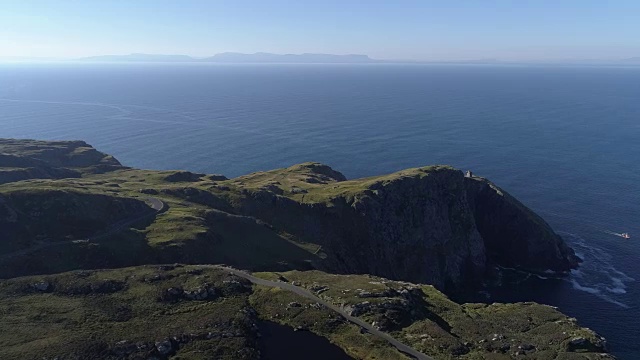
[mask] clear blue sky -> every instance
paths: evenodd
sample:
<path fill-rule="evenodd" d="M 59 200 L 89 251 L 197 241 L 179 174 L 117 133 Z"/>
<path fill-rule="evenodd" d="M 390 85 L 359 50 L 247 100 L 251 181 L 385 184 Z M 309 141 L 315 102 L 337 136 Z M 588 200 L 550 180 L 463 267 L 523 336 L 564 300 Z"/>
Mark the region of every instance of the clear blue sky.
<path fill-rule="evenodd" d="M 640 57 L 640 0 L 597 1 L 587 0 L 511 0 L 430 1 L 426 0 L 289 0 L 18 0 L 0 0 L 0 56 L 72 57 L 139 52 L 207 56 L 226 51 L 291 53 L 314 52 L 343 54 L 360 53 L 383 59 L 447 60 L 462 59 L 498 58 L 507 60 Z"/>

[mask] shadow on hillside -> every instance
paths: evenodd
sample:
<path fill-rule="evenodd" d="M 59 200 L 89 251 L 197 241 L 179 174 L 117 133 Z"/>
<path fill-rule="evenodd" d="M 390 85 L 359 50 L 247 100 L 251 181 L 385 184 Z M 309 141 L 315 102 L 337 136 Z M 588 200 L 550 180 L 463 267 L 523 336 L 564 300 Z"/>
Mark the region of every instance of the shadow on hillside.
<path fill-rule="evenodd" d="M 267 225 L 250 217 L 233 215 L 228 213 L 215 211 L 207 215 L 206 223 L 209 229 L 207 233 L 195 239 L 159 248 L 156 252 L 160 262 L 177 262 L 193 264 L 225 264 L 244 269 L 255 271 L 269 271 L 308 270 L 313 268 L 312 263 L 318 257 L 308 250 L 298 246 L 282 237 Z"/>
<path fill-rule="evenodd" d="M 109 236 L 99 236 L 91 241 L 62 242 L 40 249 L 6 259 L 0 259 L 0 278 L 9 278 L 28 275 L 57 273 L 81 269 L 91 269 L 114 268 L 150 264 L 173 263 L 198 264 L 225 264 L 244 269 L 255 271 L 309 270 L 313 268 L 312 263 L 317 256 L 283 238 L 270 228 L 252 218 L 217 212 L 207 217 L 208 233 L 193 239 L 162 245 L 150 246 L 146 238 L 146 230 L 155 220 L 155 216 L 148 216 Z"/>
<path fill-rule="evenodd" d="M 139 220 L 130 227 L 109 235 L 96 237 L 96 241 L 69 241 L 53 243 L 47 247 L 8 258 L 0 260 L 0 278 L 8 278 L 20 276 L 40 274 L 49 274 L 81 269 L 115 268 L 149 263 L 153 263 L 152 249 L 147 244 L 144 233 L 140 231 L 148 226 L 154 221 L 155 216 L 148 216 Z"/>

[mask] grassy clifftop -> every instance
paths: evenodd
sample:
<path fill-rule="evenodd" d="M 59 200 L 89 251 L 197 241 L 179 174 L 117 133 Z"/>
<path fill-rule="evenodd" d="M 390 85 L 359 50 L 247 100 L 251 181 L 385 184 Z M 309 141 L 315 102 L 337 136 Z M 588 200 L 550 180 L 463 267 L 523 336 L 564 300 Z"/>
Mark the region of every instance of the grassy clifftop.
<path fill-rule="evenodd" d="M 88 354 L 103 354 L 117 358 L 121 352 L 129 352 L 129 358 L 146 358 L 158 352 L 156 343 L 173 336 L 187 336 L 174 341 L 180 358 L 254 358 L 261 347 L 252 324 L 261 320 L 305 328 L 332 341 L 354 358 L 402 358 L 401 354 L 347 324 L 335 322 L 335 315 L 283 290 L 244 285 L 244 292 L 195 301 L 157 301 L 168 287 L 197 288 L 227 277 L 215 270 L 180 267 L 164 270 L 140 265 L 175 263 L 198 264 L 226 264 L 262 273 L 263 277 L 298 282 L 336 304 L 351 308 L 359 316 L 418 349 L 441 358 L 498 359 L 521 356 L 544 359 L 592 358 L 603 349 L 602 340 L 552 308 L 531 304 L 457 305 L 438 290 L 460 288 L 483 277 L 488 263 L 512 260 L 528 268 L 564 269 L 570 251 L 548 225 L 520 203 L 495 187 L 477 187 L 459 171 L 447 166 L 428 166 L 365 179 L 348 180 L 340 173 L 323 164 L 310 163 L 233 178 L 182 171 L 154 171 L 127 168 L 83 142 L 50 142 L 0 140 L 0 175 L 15 172 L 25 176 L 0 180 L 0 278 L 10 279 L 0 283 L 0 311 L 12 317 L 3 326 L 20 328 L 17 332 L 0 331 L 1 357 L 42 352 L 43 357 L 86 358 Z M 223 325 L 202 321 L 219 317 L 233 336 L 202 339 L 204 329 Z M 509 242 L 498 235 L 515 228 Z M 501 247 L 520 254 L 509 259 Z M 161 212 L 149 205 L 163 203 Z M 82 342 L 82 333 L 93 334 Z M 414 285 L 403 281 L 437 286 Z M 85 271 L 103 268 L 111 271 Z M 536 252 L 528 255 L 534 244 Z"/>
<path fill-rule="evenodd" d="M 118 220 L 112 214 L 119 213 L 130 219 L 138 210 L 135 205 L 151 197 L 168 205 L 163 213 L 113 234 L 113 241 L 91 243 L 91 252 L 99 254 L 113 244 L 136 244 L 131 261 L 101 260 L 102 265 L 136 265 L 135 261 L 224 262 L 256 270 L 314 268 L 341 273 L 368 273 L 395 279 L 429 283 L 444 289 L 460 288 L 481 279 L 488 264 L 493 262 L 539 270 L 565 271 L 574 265 L 572 252 L 544 221 L 506 193 L 479 189 L 464 178 L 461 172 L 448 166 L 431 166 L 404 170 L 391 174 L 362 179 L 348 180 L 340 173 L 323 164 L 310 163 L 228 179 L 223 176 L 199 174 L 182 171 L 148 171 L 124 168 L 114 159 L 93 149 L 83 142 L 49 142 L 2 140 L 2 151 L 9 156 L 40 162 L 49 171 L 75 171 L 74 176 L 61 179 L 33 179 L 0 184 L 0 197 L 6 198 L 0 208 L 6 219 L 15 218 L 4 241 L 8 244 L 25 244 L 25 238 L 55 239 L 87 236 Z M 46 216 L 35 216 L 40 210 L 22 208 L 28 203 L 55 203 Z M 0 163 L 0 171 L 11 172 L 15 164 Z M 96 167 L 108 166 L 109 172 L 95 171 Z M 101 203 L 119 204 L 109 208 Z"/>
<path fill-rule="evenodd" d="M 113 156 L 99 152 L 83 141 L 44 141 L 32 140 L 0 139 L 0 184 L 16 181 L 35 178 L 65 178 L 80 177 L 83 172 L 103 172 L 123 167 Z"/>

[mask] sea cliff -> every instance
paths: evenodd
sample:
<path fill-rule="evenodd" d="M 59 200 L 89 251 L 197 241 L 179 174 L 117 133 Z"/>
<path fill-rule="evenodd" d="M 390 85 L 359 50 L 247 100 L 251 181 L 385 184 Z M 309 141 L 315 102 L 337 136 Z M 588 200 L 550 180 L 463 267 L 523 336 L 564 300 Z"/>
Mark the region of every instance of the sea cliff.
<path fill-rule="evenodd" d="M 608 358 L 605 339 L 550 307 L 532 303 L 502 304 L 456 304 L 444 294 L 469 289 L 486 279 L 497 265 L 562 275 L 579 264 L 576 255 L 545 221 L 513 197 L 486 179 L 466 176 L 450 166 L 427 166 L 369 178 L 350 180 L 327 165 L 311 162 L 229 179 L 221 175 L 132 169 L 81 141 L 64 142 L 0 139 L 0 280 L 0 312 L 11 318 L 0 333 L 0 355 L 11 358 L 19 354 L 41 358 L 167 358 L 177 355 L 185 359 L 212 358 L 259 359 L 261 355 L 259 323 L 266 320 L 325 337 L 355 359 L 403 359 L 407 357 L 390 344 L 372 336 L 321 304 L 282 289 L 266 288 L 231 275 L 215 264 L 226 264 L 249 271 L 274 283 L 283 282 L 300 287 L 423 353 L 438 358 L 497 359 L 518 357 L 559 359 Z"/>

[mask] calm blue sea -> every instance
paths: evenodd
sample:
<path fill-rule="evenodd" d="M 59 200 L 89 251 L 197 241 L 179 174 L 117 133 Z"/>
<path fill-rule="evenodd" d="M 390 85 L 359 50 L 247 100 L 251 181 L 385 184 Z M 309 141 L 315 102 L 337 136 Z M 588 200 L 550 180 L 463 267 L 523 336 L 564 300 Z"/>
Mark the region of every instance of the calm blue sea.
<path fill-rule="evenodd" d="M 414 65 L 266 65 L 87 64 L 41 65 L 0 65 L 0 137 L 51 139 L 83 139 L 129 166 L 156 169 L 181 169 L 234 176 L 312 160 L 329 164 L 351 178 L 373 175 L 426 164 L 449 164 L 488 177 L 542 215 L 585 259 L 583 266 L 564 281 L 521 276 L 477 296 L 480 301 L 533 300 L 553 305 L 607 337 L 614 353 L 622 359 L 640 359 L 640 223 L 640 68 L 604 67 L 570 67 Z M 633 239 L 625 240 L 610 233 L 629 232 Z"/>

